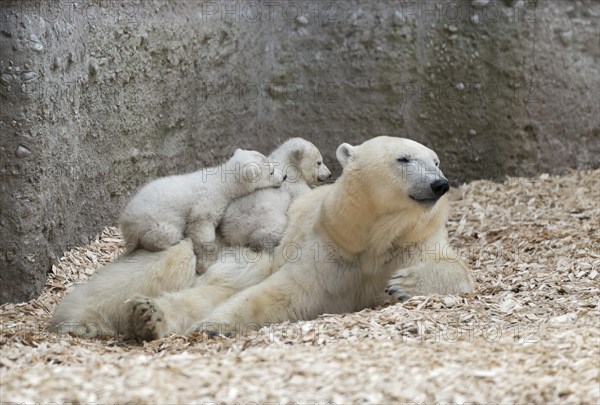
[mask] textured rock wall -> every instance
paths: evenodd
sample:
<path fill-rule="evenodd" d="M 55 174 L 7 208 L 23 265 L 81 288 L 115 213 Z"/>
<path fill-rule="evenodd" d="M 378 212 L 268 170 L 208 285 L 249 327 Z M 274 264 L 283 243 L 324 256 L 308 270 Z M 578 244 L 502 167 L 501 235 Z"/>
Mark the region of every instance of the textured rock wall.
<path fill-rule="evenodd" d="M 289 135 L 301 133 L 318 134 L 333 161 L 335 146 L 342 140 L 358 142 L 370 136 L 382 134 L 404 135 L 420 141 L 441 152 L 443 168 L 455 183 L 484 177 L 498 179 L 507 174 L 530 176 L 542 172 L 558 172 L 570 167 L 598 166 L 600 146 L 598 88 L 599 27 L 600 4 L 596 2 L 545 1 L 541 2 L 482 1 L 410 1 L 349 1 L 330 3 L 331 7 L 294 24 L 281 22 L 273 32 L 277 37 L 273 70 L 275 78 L 299 83 L 311 92 L 316 88 L 322 89 L 314 101 L 309 96 L 302 103 L 278 103 L 275 107 L 274 132 Z"/>
<path fill-rule="evenodd" d="M 225 23 L 204 20 L 198 3 L 193 1 L 122 2 L 110 1 L 74 2 L 60 1 L 20 2 L 2 3 L 0 44 L 1 100 L 1 213 L 0 302 L 29 299 L 40 291 L 52 260 L 73 244 L 81 243 L 103 226 L 114 223 L 120 210 L 139 185 L 156 176 L 185 171 L 216 162 L 231 153 L 236 145 L 250 145 L 259 142 L 262 132 L 257 128 L 264 113 L 261 103 L 228 104 L 212 86 L 234 77 L 243 83 L 252 80 L 267 66 L 262 57 L 263 29 L 255 24 Z"/>
<path fill-rule="evenodd" d="M 121 208 L 139 185 L 156 176 L 190 170 L 222 160 L 240 145 L 266 151 L 288 136 L 302 136 L 312 140 L 324 151 L 326 163 L 340 173 L 333 153 L 340 142 L 357 142 L 381 134 L 407 136 L 430 145 L 440 153 L 443 169 L 455 183 L 476 178 L 499 178 L 505 174 L 527 175 L 600 165 L 598 78 L 600 4 L 596 2 L 420 1 L 130 1 L 95 0 L 89 1 L 2 1 L 0 13 L 0 302 L 26 300 L 39 293 L 52 260 L 68 247 L 83 242 L 106 224 L 114 224 Z"/>

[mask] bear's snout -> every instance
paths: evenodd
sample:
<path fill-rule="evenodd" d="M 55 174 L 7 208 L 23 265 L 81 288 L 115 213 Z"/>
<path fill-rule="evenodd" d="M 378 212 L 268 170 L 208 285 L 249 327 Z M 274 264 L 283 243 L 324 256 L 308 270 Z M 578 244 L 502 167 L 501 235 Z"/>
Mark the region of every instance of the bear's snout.
<path fill-rule="evenodd" d="M 329 173 L 322 175 L 320 175 L 317 177 L 318 181 L 322 182 L 328 179 L 332 176 L 332 173 L 329 172 Z"/>
<path fill-rule="evenodd" d="M 445 194 L 450 189 L 449 184 L 447 180 L 445 179 L 438 179 L 430 184 L 430 187 L 432 191 L 436 198 L 439 198 Z"/>

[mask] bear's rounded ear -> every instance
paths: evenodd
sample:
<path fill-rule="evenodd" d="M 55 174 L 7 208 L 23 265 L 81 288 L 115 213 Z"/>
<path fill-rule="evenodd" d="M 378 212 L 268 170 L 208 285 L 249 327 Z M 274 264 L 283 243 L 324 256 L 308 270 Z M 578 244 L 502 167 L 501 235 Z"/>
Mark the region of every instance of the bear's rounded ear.
<path fill-rule="evenodd" d="M 348 161 L 352 156 L 354 147 L 351 145 L 347 143 L 343 143 L 337 148 L 336 152 L 336 156 L 342 167 L 345 167 Z"/>
<path fill-rule="evenodd" d="M 291 151 L 290 156 L 291 154 L 291 159 L 298 163 L 301 162 L 303 155 L 303 150 L 301 149 L 298 149 Z"/>
<path fill-rule="evenodd" d="M 258 163 L 254 162 L 249 162 L 251 163 L 245 164 L 242 168 L 242 176 L 244 181 L 250 183 L 254 183 L 259 180 L 262 173 L 261 169 Z"/>

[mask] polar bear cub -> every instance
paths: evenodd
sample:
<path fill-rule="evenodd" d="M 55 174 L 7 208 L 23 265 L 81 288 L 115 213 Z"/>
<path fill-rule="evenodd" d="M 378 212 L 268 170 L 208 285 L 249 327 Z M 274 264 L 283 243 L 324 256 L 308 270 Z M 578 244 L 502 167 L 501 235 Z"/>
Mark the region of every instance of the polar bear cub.
<path fill-rule="evenodd" d="M 322 155 L 314 144 L 302 138 L 291 138 L 282 144 L 268 156 L 269 160 L 288 177 L 279 189 L 263 189 L 237 199 L 228 206 L 219 229 L 226 245 L 233 246 L 249 246 L 257 250 L 271 248 L 277 245 L 283 236 L 287 223 L 286 213 L 292 201 L 297 197 L 309 191 L 311 187 L 323 182 L 331 176 L 331 172 L 323 162 Z"/>
<path fill-rule="evenodd" d="M 205 244 L 212 244 L 215 239 L 215 228 L 221 220 L 227 206 L 233 200 L 258 189 L 281 186 L 284 178 L 280 171 L 275 169 L 265 156 L 255 151 L 237 149 L 231 158 L 221 166 L 203 169 L 189 174 L 170 176 L 154 180 L 143 187 L 128 204 L 121 217 L 120 224 L 128 250 L 132 251 L 140 247 L 150 251 L 161 251 L 179 242 L 187 235 L 191 238 L 196 250 Z"/>
<path fill-rule="evenodd" d="M 158 296 L 166 291 L 176 291 L 190 287 L 194 284 L 195 276 L 196 257 L 190 239 L 186 239 L 164 251 L 154 252 L 139 250 L 129 255 L 121 256 L 118 260 L 99 269 L 87 283 L 77 285 L 58 306 L 50 322 L 49 330 L 64 334 L 68 333 L 81 337 L 106 337 L 121 334 L 131 335 L 129 318 L 130 310 L 127 300 L 138 294 L 153 297 Z"/>

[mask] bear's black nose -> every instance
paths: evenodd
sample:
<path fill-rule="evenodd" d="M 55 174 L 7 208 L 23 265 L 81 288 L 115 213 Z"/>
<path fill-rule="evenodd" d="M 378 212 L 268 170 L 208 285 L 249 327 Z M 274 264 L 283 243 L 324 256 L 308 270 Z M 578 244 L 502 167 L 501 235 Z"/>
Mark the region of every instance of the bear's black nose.
<path fill-rule="evenodd" d="M 431 189 L 436 197 L 438 198 L 444 195 L 449 189 L 449 184 L 447 180 L 445 179 L 439 179 L 430 184 Z"/>

